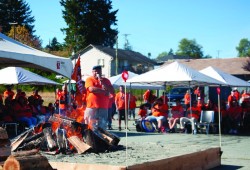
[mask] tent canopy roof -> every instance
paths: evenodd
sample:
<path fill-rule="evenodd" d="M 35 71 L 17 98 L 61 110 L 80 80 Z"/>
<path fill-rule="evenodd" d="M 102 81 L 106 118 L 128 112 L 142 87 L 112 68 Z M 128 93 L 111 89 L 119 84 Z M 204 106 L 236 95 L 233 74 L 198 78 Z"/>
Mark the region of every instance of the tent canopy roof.
<path fill-rule="evenodd" d="M 151 85 L 146 83 L 142 84 L 137 83 L 133 83 L 132 85 L 131 83 L 131 88 L 134 89 L 153 89 L 151 90 L 158 89 L 164 89 L 164 86 L 158 85 Z M 121 84 L 122 85 L 130 86 L 130 83 L 125 83 L 123 79 L 122 78 L 122 74 L 120 74 L 109 78 L 110 81 L 114 88 L 118 88 Z M 128 76 L 129 74 L 128 80 L 134 77 L 135 77 L 139 75 L 132 72 L 128 71 Z"/>
<path fill-rule="evenodd" d="M 1 69 L 0 72 L 0 77 L 2 77 L 0 80 L 0 84 L 6 84 L 4 85 L 11 84 L 20 84 L 25 85 L 29 84 L 40 85 L 59 85 L 61 84 L 34 73 L 19 67 L 6 67 L 8 68 Z"/>
<path fill-rule="evenodd" d="M 23 44 L 8 37 L 1 33 L 0 34 L 0 67 L 6 67 L 10 66 L 25 67 L 34 68 L 47 71 L 51 71 L 60 74 L 69 78 L 70 78 L 72 73 L 73 67 L 73 65 L 70 59 L 68 58 L 59 57 L 54 55 L 43 52 Z"/>
<path fill-rule="evenodd" d="M 230 74 L 226 73 L 221 70 L 217 68 L 215 68 L 211 66 L 208 67 L 204 69 L 200 70 L 200 72 L 208 76 L 213 77 L 213 78 L 222 82 L 226 84 L 224 85 L 239 87 L 248 87 L 250 86 L 250 82 L 249 84 L 248 82 L 234 76 Z"/>
<path fill-rule="evenodd" d="M 163 65 L 163 66 L 153 70 L 140 75 L 135 77 L 128 80 L 128 82 L 135 83 L 146 83 L 163 85 L 184 86 L 193 86 L 200 85 L 198 86 L 211 85 L 220 85 L 224 84 L 224 83 L 212 78 L 184 65 L 177 62 L 174 62 L 168 65 Z"/>

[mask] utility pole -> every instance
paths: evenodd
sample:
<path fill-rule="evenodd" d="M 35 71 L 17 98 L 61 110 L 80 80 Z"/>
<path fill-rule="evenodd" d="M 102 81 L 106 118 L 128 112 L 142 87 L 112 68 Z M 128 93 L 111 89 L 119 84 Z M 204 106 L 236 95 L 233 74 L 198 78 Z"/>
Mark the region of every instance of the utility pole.
<path fill-rule="evenodd" d="M 115 50 L 116 54 L 115 52 L 116 56 L 116 75 L 118 75 L 118 34 L 116 37 L 116 52 Z"/>
<path fill-rule="evenodd" d="M 123 34 L 125 38 L 124 49 L 127 50 L 129 49 L 129 45 L 128 38 L 127 40 L 128 35 L 132 35 L 130 34 Z"/>
<path fill-rule="evenodd" d="M 217 58 L 219 58 L 220 50 L 217 50 L 218 55 Z"/>
<path fill-rule="evenodd" d="M 15 41 L 15 39 L 16 35 L 15 37 L 16 31 L 16 25 L 19 23 L 15 22 L 10 22 L 9 24 L 14 26 L 14 37 L 13 37 Z"/>

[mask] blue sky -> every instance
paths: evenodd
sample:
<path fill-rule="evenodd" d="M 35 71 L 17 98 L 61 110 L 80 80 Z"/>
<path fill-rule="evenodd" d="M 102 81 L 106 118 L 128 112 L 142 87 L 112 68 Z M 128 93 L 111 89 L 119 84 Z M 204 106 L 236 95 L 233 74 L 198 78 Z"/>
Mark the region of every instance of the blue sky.
<path fill-rule="evenodd" d="M 125 34 L 128 34 L 127 38 L 134 51 L 139 52 L 147 56 L 148 53 L 151 53 L 151 58 L 156 58 L 161 52 L 167 52 L 172 48 L 175 52 L 178 48 L 179 43 L 181 39 L 186 38 L 191 40 L 195 39 L 200 46 L 201 44 L 204 55 L 210 55 L 214 58 L 228 58 L 237 57 L 236 47 L 242 38 L 246 38 L 250 39 L 250 14 L 249 12 L 250 0 L 113 0 L 113 10 L 119 9 L 117 15 L 119 36 L 118 47 L 123 48 L 125 40 Z M 61 12 L 62 8 L 58 0 L 44 0 L 40 1 L 34 0 L 25 0 L 29 5 L 36 20 L 35 25 L 36 34 L 43 40 L 43 45 L 47 45 L 54 36 L 62 43 L 65 35 L 59 30 L 66 26 Z"/>

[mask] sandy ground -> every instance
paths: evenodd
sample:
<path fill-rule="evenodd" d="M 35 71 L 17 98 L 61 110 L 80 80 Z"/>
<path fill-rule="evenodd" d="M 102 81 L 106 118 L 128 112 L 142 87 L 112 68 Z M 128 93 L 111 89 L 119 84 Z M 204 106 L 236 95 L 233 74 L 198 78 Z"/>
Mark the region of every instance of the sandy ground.
<path fill-rule="evenodd" d="M 208 148 L 215 147 L 220 147 L 219 136 L 215 134 L 196 134 L 198 135 L 175 133 L 170 133 L 164 134 L 154 133 L 136 132 L 134 124 L 133 126 L 134 121 L 129 121 L 129 127 L 130 131 L 124 131 L 126 130 L 119 131 L 117 126 L 118 122 L 114 120 L 113 125 L 114 130 L 109 131 L 119 136 L 121 140 L 119 144 L 119 148 L 116 150 L 98 154 L 92 153 L 87 153 L 80 155 L 76 154 L 66 155 L 59 154 L 55 156 L 47 155 L 46 156 L 50 161 L 67 162 L 72 162 L 92 164 L 124 165 L 124 166 L 137 164 L 170 157 L 189 153 L 203 150 Z M 223 153 L 222 156 L 222 166 L 215 169 L 250 169 L 250 136 L 243 136 L 223 135 L 221 138 L 221 144 Z"/>

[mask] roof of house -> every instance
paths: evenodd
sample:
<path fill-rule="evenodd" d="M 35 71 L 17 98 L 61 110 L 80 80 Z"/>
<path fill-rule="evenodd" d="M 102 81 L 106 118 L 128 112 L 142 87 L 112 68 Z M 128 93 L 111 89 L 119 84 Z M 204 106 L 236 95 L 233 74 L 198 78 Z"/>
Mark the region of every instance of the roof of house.
<path fill-rule="evenodd" d="M 130 60 L 136 61 L 140 63 L 145 63 L 153 65 L 157 64 L 156 63 L 156 62 L 138 52 L 133 51 L 129 50 L 118 49 L 117 52 L 117 56 L 119 59 Z M 94 45 L 90 44 L 90 45 L 86 47 L 86 48 L 81 51 L 80 50 L 80 55 L 85 53 L 85 52 L 90 50 L 91 49 L 95 48 L 113 57 L 114 59 L 116 56 L 116 49 L 108 47 L 98 45 Z M 79 54 L 75 54 L 72 58 L 73 59 L 77 58 Z"/>
<path fill-rule="evenodd" d="M 233 58 L 207 59 L 191 59 L 173 60 L 169 60 L 164 63 L 164 65 L 169 64 L 175 61 L 179 61 L 178 62 L 186 65 L 196 70 L 201 70 L 209 66 L 214 66 L 212 67 L 217 68 L 227 73 L 234 75 L 239 75 L 250 74 L 250 72 L 243 69 L 243 66 L 249 58 L 250 57 L 246 57 L 242 58 Z"/>

